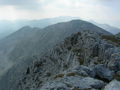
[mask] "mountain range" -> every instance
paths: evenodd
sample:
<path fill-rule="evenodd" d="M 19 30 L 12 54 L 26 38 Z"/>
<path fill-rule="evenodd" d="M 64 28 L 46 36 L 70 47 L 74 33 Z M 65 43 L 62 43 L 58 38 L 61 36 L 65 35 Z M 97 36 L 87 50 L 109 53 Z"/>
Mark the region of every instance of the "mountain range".
<path fill-rule="evenodd" d="M 9 21 L 5 20 L 7 21 L 4 20 L 0 21 L 0 39 L 2 39 L 8 36 L 16 31 L 20 28 L 26 26 L 36 27 L 40 28 L 44 28 L 50 25 L 55 24 L 60 22 L 64 22 L 76 19 L 80 19 L 81 18 L 77 17 L 63 16 L 59 17 L 51 18 L 49 18 L 37 20 L 19 20 Z M 116 27 L 111 26 L 107 24 L 103 24 L 97 23 L 94 21 L 92 20 L 88 21 L 108 31 L 114 34 L 118 34 L 116 33 L 120 32 L 120 29 Z"/>
<path fill-rule="evenodd" d="M 25 26 L 29 26 L 34 27 L 43 28 L 50 25 L 61 22 L 69 21 L 73 19 L 74 19 L 78 18 L 76 17 L 63 16 L 63 17 L 49 18 L 42 19 L 38 20 L 18 20 L 10 21 L 4 20 L 0 21 L 0 31 L 1 29 L 0 34 L 0 39 L 4 38 L 9 35 L 13 33 L 19 29 L 20 28 Z"/>

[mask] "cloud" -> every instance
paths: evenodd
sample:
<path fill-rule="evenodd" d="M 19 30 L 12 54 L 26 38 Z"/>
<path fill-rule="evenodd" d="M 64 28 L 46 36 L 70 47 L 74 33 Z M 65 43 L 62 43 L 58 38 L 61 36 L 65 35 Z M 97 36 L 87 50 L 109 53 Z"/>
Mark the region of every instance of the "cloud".
<path fill-rule="evenodd" d="M 0 0 L 0 6 L 13 6 L 17 9 L 38 9 L 36 8 L 40 7 L 41 3 L 40 5 L 39 0 Z"/>
<path fill-rule="evenodd" d="M 0 0 L 0 19 L 7 19 L 11 20 L 16 19 L 33 19 L 46 18 L 50 17 L 65 16 L 75 16 L 80 17 L 84 19 L 91 19 L 100 22 L 115 24 L 116 26 L 116 23 L 120 22 L 120 11 L 119 13 L 120 5 L 120 1 L 118 0 Z"/>
<path fill-rule="evenodd" d="M 0 3 L 0 5 L 22 5 L 20 6 L 25 5 L 37 4 L 37 1 L 39 0 L 1 0 Z"/>

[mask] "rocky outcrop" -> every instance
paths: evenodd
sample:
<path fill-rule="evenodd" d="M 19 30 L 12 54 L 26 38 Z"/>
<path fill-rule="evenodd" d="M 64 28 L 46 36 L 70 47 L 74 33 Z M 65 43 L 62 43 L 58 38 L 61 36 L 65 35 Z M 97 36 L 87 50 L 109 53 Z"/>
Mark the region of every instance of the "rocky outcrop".
<path fill-rule="evenodd" d="M 113 79 L 114 72 L 113 72 L 104 66 L 104 65 L 99 64 L 95 66 L 94 70 L 96 73 L 96 77 L 101 79 L 105 81 L 109 81 Z"/>
<path fill-rule="evenodd" d="M 88 77 L 73 76 L 68 76 L 70 77 L 63 77 L 65 78 L 55 80 L 47 83 L 42 86 L 40 90 L 52 90 L 50 89 L 57 90 L 61 89 L 64 90 L 80 90 L 95 89 L 100 89 L 101 88 L 106 84 L 102 81 L 98 80 Z"/>
<path fill-rule="evenodd" d="M 74 34 L 70 37 L 66 38 L 65 41 L 57 45 L 52 49 L 48 52 L 39 57 L 40 56 L 36 56 L 37 60 L 33 62 L 33 64 L 28 67 L 25 71 L 23 75 L 17 82 L 12 90 L 62 90 L 73 90 L 100 89 L 104 89 L 105 85 L 109 83 L 111 80 L 115 79 L 119 80 L 119 69 L 120 57 L 119 59 L 120 53 L 120 47 L 116 46 L 105 39 L 102 38 L 101 34 L 95 33 L 94 31 L 86 30 L 87 31 L 82 31 L 76 34 Z"/>
<path fill-rule="evenodd" d="M 116 80 L 111 81 L 107 86 L 105 86 L 104 90 L 119 90 L 120 88 L 120 82 Z"/>
<path fill-rule="evenodd" d="M 0 80 L 0 90 L 6 90 L 8 89 L 10 90 L 14 85 L 22 73 L 26 68 L 30 64 L 35 60 L 40 58 L 41 56 L 44 57 L 44 56 L 40 55 L 46 52 L 48 52 L 48 50 L 53 48 L 56 44 L 58 44 L 64 40 L 64 39 L 72 34 L 82 31 L 91 29 L 91 31 L 93 31 L 99 34 L 110 35 L 112 34 L 108 32 L 103 29 L 96 26 L 95 25 L 85 21 L 79 20 L 71 20 L 73 21 L 59 23 L 57 24 L 51 25 L 43 29 L 28 27 L 24 27 L 17 31 L 0 42 L 0 73 L 2 76 Z M 70 52 L 68 56 L 72 55 L 70 54 Z M 2 71 L 4 71 L 4 75 L 3 73 Z M 74 43 L 73 41 L 72 45 Z M 32 57 L 35 56 L 35 58 Z M 56 56 L 57 57 L 60 55 Z M 65 47 L 64 49 L 66 49 Z M 37 57 L 39 58 L 36 58 Z M 72 59 L 71 60 L 72 62 Z M 7 89 L 6 88 L 7 86 Z"/>

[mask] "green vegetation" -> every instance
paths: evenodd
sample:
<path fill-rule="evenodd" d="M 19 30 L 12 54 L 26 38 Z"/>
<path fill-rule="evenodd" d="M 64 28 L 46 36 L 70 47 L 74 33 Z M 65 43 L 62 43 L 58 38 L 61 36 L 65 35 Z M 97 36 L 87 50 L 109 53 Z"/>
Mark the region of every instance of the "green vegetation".
<path fill-rule="evenodd" d="M 67 49 L 70 50 L 71 50 L 71 46 L 68 46 Z"/>
<path fill-rule="evenodd" d="M 119 81 L 120 81 L 120 75 L 115 75 L 114 78 L 115 79 Z"/>
<path fill-rule="evenodd" d="M 71 90 L 82 90 L 80 89 L 75 87 Z M 86 90 L 91 90 L 91 88 L 85 88 L 87 89 L 83 89 Z"/>
<path fill-rule="evenodd" d="M 48 72 L 47 71 L 46 76 L 50 77 L 52 75 L 50 74 L 52 73 Z"/>
<path fill-rule="evenodd" d="M 55 76 L 54 79 L 61 78 L 65 77 L 64 76 L 64 74 L 59 74 Z"/>
<path fill-rule="evenodd" d="M 72 85 L 67 83 L 63 83 L 67 85 L 67 87 L 68 87 L 72 88 Z"/>
<path fill-rule="evenodd" d="M 103 34 L 102 39 L 108 40 L 115 43 L 119 46 L 120 46 L 120 39 L 114 36 L 110 35 L 104 35 Z"/>
<path fill-rule="evenodd" d="M 82 52 L 82 49 L 78 48 L 72 48 L 72 51 L 76 53 L 78 53 Z"/>
<path fill-rule="evenodd" d="M 80 89 L 75 87 L 71 90 L 80 90 Z"/>
<path fill-rule="evenodd" d="M 80 65 L 83 65 L 84 63 L 84 59 L 80 58 L 78 58 L 78 61 Z"/>
<path fill-rule="evenodd" d="M 69 73 L 65 76 L 75 76 L 77 74 L 73 72 L 70 73 Z"/>

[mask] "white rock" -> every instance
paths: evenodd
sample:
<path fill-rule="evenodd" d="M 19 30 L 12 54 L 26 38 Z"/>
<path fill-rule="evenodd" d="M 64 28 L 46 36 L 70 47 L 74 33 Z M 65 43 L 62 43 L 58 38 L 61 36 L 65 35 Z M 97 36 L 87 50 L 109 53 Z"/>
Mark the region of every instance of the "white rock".
<path fill-rule="evenodd" d="M 104 90 L 120 90 L 120 82 L 116 80 L 111 81 L 108 85 L 105 86 Z"/>

